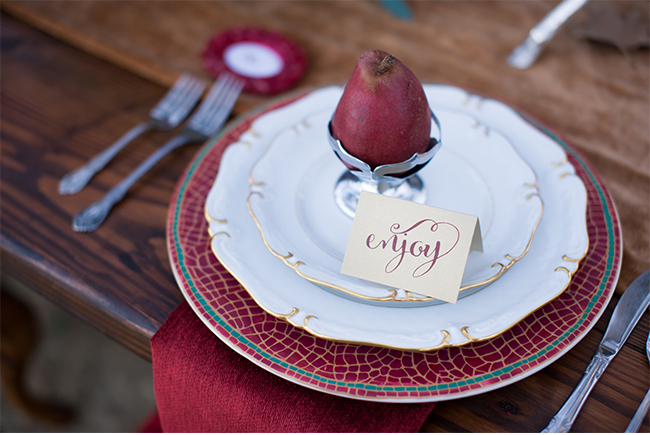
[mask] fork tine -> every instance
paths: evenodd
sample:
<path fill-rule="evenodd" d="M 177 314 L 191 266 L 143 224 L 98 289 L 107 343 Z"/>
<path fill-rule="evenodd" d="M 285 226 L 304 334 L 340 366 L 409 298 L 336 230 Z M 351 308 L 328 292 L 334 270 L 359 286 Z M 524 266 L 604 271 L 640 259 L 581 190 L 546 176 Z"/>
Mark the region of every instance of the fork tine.
<path fill-rule="evenodd" d="M 168 110 L 169 106 L 181 95 L 182 95 L 187 87 L 192 85 L 195 80 L 190 74 L 184 73 L 176 80 L 174 84 L 152 110 L 153 111 L 164 111 Z"/>
<path fill-rule="evenodd" d="M 193 88 L 198 79 L 188 75 L 186 79 L 180 80 L 173 86 L 156 106 L 153 110 L 157 111 L 159 113 L 166 113 L 168 112 L 177 106 L 180 99 L 184 98 L 188 91 Z"/>
<path fill-rule="evenodd" d="M 195 114 L 194 114 L 190 120 L 190 123 L 201 122 L 201 120 L 205 118 L 206 114 L 217 104 L 220 95 L 230 76 L 230 74 L 222 73 L 212 87 L 208 94 L 205 98 Z"/>
<path fill-rule="evenodd" d="M 175 103 L 175 107 L 169 118 L 169 123 L 176 124 L 186 117 L 198 101 L 206 85 L 205 81 L 197 80 L 192 85 L 181 97 L 180 101 Z"/>
<path fill-rule="evenodd" d="M 235 103 L 243 87 L 243 82 L 239 80 L 235 80 L 227 91 L 225 96 L 222 100 L 222 102 L 219 106 L 217 111 L 213 115 L 210 120 L 210 124 L 206 125 L 206 135 L 210 136 L 217 132 L 224 124 L 228 118 Z"/>
<path fill-rule="evenodd" d="M 208 123 L 212 123 L 216 115 L 227 102 L 231 92 L 236 86 L 239 81 L 236 77 L 226 73 L 224 77 L 223 85 L 219 87 L 219 91 L 210 105 L 206 105 L 201 117 L 197 117 L 195 125 L 200 125 Z"/>

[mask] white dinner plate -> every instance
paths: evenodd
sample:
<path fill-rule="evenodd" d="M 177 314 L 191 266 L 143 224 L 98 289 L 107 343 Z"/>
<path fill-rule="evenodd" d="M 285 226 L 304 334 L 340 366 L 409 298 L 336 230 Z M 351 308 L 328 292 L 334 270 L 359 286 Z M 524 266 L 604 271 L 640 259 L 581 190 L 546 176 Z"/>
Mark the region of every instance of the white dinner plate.
<path fill-rule="evenodd" d="M 454 346 L 499 335 L 527 315 L 556 297 L 567 287 L 579 261 L 587 253 L 588 241 L 585 215 L 586 191 L 561 147 L 529 124 L 513 111 L 501 103 L 472 96 L 459 89 L 446 86 L 426 85 L 425 91 L 433 110 L 461 113 L 478 121 L 481 129 L 498 132 L 508 140 L 536 175 L 545 209 L 527 254 L 501 277 L 483 290 L 452 304 L 402 308 L 372 305 L 351 300 L 329 292 L 298 275 L 268 250 L 249 210 L 248 198 L 256 180 L 250 175 L 253 169 L 277 138 L 289 128 L 317 118 L 318 114 L 333 113 L 343 88 L 335 86 L 320 89 L 293 103 L 264 115 L 254 121 L 250 130 L 225 151 L 218 175 L 206 201 L 206 208 L 213 251 L 220 261 L 243 285 L 264 310 L 318 336 L 339 341 L 370 344 L 392 348 L 420 350 Z M 317 155 L 325 155 L 325 150 L 314 149 Z M 291 165 L 279 169 L 291 172 Z"/>
<path fill-rule="evenodd" d="M 256 223 L 269 251 L 302 277 L 337 294 L 357 301 L 388 306 L 420 306 L 445 303 L 434 298 L 344 275 L 340 272 L 353 220 L 336 205 L 334 194 L 335 184 L 346 169 L 327 144 L 327 136 L 323 134 L 331 117 L 332 110 L 328 109 L 288 127 L 275 138 L 251 171 L 249 202 L 251 216 Z M 461 286 L 460 298 L 468 296 L 495 281 L 527 253 L 543 211 L 535 174 L 500 134 L 488 131 L 469 116 L 439 109 L 436 114 L 443 126 L 444 144 L 432 161 L 418 173 L 427 194 L 426 204 L 479 217 L 483 242 L 483 252 L 472 251 L 469 255 Z"/>

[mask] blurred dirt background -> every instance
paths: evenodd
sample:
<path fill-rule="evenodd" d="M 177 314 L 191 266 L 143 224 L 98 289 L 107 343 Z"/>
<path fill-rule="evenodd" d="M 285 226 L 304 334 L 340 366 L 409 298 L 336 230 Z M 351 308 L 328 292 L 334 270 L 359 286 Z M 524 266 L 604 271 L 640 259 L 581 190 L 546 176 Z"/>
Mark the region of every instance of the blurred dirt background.
<path fill-rule="evenodd" d="M 95 329 L 57 307 L 33 291 L 3 277 L 2 282 L 3 291 L 8 293 L 31 308 L 40 327 L 40 337 L 27 366 L 26 379 L 26 388 L 34 398 L 69 408 L 72 412 L 71 419 L 67 423 L 56 425 L 30 416 L 10 399 L 6 385 L 2 385 L 0 400 L 0 432 L 135 432 L 155 408 L 152 369 L 152 365 Z"/>

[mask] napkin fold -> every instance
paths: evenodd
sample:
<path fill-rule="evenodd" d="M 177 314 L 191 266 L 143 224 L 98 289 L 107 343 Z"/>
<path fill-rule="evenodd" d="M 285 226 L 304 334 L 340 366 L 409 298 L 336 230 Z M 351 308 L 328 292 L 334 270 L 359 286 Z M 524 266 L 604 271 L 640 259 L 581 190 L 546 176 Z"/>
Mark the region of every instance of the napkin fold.
<path fill-rule="evenodd" d="M 187 303 L 183 302 L 172 313 L 151 340 L 155 394 L 161 428 L 166 432 L 417 432 L 434 407 L 434 403 L 412 404 L 395 404 L 363 401 L 330 395 L 295 384 L 262 369 L 230 348 L 211 332 L 194 313 Z"/>

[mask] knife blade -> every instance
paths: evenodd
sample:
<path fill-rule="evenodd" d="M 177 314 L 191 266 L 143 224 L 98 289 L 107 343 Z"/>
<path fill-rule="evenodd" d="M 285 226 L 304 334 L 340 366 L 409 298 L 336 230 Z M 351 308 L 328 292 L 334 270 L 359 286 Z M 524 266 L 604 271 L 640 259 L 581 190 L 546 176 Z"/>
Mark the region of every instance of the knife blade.
<path fill-rule="evenodd" d="M 644 312 L 650 303 L 650 269 L 635 279 L 622 295 L 613 313 L 606 331 L 595 354 L 577 386 L 565 403 L 542 433 L 565 433 L 570 430 L 580 410 L 594 386 L 611 361 L 619 351 Z"/>

